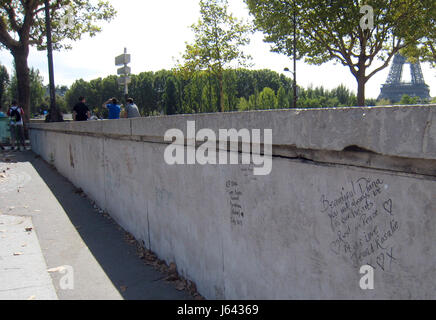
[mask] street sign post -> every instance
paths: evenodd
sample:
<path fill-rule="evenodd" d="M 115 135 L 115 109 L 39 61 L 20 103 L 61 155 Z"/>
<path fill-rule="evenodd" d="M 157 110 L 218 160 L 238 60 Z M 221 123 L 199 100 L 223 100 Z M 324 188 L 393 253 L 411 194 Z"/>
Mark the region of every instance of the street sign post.
<path fill-rule="evenodd" d="M 118 66 L 129 64 L 131 60 L 131 55 L 125 53 L 115 58 L 115 65 Z M 126 50 L 125 51 L 126 53 Z"/>
<path fill-rule="evenodd" d="M 127 53 L 127 48 L 124 49 L 124 54 L 121 55 L 115 58 L 115 65 L 118 66 L 123 66 L 117 70 L 117 74 L 120 75 L 120 79 L 119 77 L 118 80 L 119 85 L 124 86 L 124 93 L 126 102 L 127 102 L 128 96 L 128 86 L 131 82 L 131 78 L 129 76 L 131 73 L 131 69 L 128 65 L 131 61 L 131 55 Z"/>
<path fill-rule="evenodd" d="M 131 82 L 131 78 L 127 76 L 123 76 L 117 79 L 118 80 L 118 84 L 121 85 L 130 84 Z"/>
<path fill-rule="evenodd" d="M 127 66 L 125 66 L 123 67 L 118 69 L 117 72 L 118 75 L 130 75 L 131 73 L 131 68 Z"/>

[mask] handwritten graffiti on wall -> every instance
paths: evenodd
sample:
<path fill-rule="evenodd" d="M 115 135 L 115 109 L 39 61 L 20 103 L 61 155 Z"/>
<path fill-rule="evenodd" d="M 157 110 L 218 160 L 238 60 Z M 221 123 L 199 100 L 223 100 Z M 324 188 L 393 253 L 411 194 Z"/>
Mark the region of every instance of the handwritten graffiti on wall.
<path fill-rule="evenodd" d="M 230 180 L 226 182 L 226 191 L 229 197 L 231 211 L 230 212 L 230 220 L 232 225 L 237 226 L 243 226 L 244 212 L 241 203 L 241 199 L 239 198 L 243 195 L 237 182 Z"/>
<path fill-rule="evenodd" d="M 399 231 L 400 225 L 395 214 L 395 207 L 393 199 L 387 194 L 387 187 L 383 180 L 376 178 L 362 177 L 340 187 L 340 191 L 333 197 L 323 194 L 320 199 L 321 211 L 328 219 L 332 230 L 335 235 L 330 244 L 330 250 L 335 254 L 343 257 L 352 262 L 354 267 L 359 267 L 363 265 L 368 265 L 384 271 L 391 269 L 394 262 L 398 262 L 395 256 L 395 242 L 393 238 Z"/>

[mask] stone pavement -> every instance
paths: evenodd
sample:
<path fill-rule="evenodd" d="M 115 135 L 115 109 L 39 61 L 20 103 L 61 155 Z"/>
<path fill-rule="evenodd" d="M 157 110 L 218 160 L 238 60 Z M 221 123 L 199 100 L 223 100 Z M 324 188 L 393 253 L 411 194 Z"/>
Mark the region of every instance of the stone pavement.
<path fill-rule="evenodd" d="M 14 216 L 0 215 L 0 300 L 34 299 L 53 300 L 58 299 L 50 277 L 47 271 L 47 267 L 40 248 L 38 240 L 33 230 L 32 222 L 30 217 L 18 217 Z"/>
<path fill-rule="evenodd" d="M 176 290 L 174 285 L 162 280 L 165 276 L 144 263 L 137 254 L 135 245 L 125 241 L 125 233 L 120 227 L 96 212 L 90 202 L 75 192 L 76 188 L 46 163 L 29 151 L 23 152 L 0 152 L 0 300 L 26 299 L 47 300 L 57 299 L 66 300 L 117 300 L 121 299 L 144 300 L 189 300 L 193 298 L 186 292 Z"/>

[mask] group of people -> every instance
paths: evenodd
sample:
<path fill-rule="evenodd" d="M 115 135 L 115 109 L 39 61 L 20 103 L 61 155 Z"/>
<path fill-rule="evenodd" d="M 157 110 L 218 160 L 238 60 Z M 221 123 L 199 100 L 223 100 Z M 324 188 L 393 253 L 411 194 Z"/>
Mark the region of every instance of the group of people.
<path fill-rule="evenodd" d="M 21 150 L 20 145 L 16 146 L 17 138 L 19 142 L 25 150 L 25 138 L 23 118 L 25 114 L 23 109 L 19 107 L 17 102 L 13 101 L 6 114 L 3 113 L 0 105 L 0 118 L 5 117 L 10 117 L 10 128 L 12 151 Z M 73 119 L 76 121 L 87 121 L 93 119 L 90 109 L 86 104 L 86 100 L 84 97 L 80 97 L 78 102 L 73 109 Z M 109 113 L 108 119 L 120 119 L 123 110 L 123 106 L 119 104 L 117 98 L 111 98 L 103 104 L 103 108 L 107 108 Z M 126 118 L 134 118 L 141 117 L 140 111 L 134 102 L 132 98 L 129 98 L 125 107 L 123 117 Z M 5 151 L 5 149 L 0 140 L 0 149 Z"/>
<path fill-rule="evenodd" d="M 86 100 L 83 96 L 79 98 L 79 102 L 74 106 L 73 111 L 73 121 L 85 121 L 92 120 L 91 112 L 89 108 L 86 104 Z M 123 107 L 118 102 L 117 98 L 111 98 L 104 103 L 102 107 L 108 109 L 108 119 L 112 120 L 116 119 L 120 119 Z M 124 118 L 134 118 L 141 117 L 139 110 L 132 98 L 128 98 L 127 103 L 124 109 Z"/>
<path fill-rule="evenodd" d="M 24 126 L 23 119 L 25 114 L 23 108 L 19 107 L 17 102 L 13 101 L 6 114 L 1 111 L 1 105 L 0 108 L 0 118 L 5 117 L 10 117 L 10 128 L 12 151 L 20 150 L 20 145 L 16 146 L 16 139 L 18 139 L 21 144 L 22 148 L 25 149 L 25 141 Z M 4 146 L 2 145 L 0 140 L 0 149 L 5 150 Z"/>

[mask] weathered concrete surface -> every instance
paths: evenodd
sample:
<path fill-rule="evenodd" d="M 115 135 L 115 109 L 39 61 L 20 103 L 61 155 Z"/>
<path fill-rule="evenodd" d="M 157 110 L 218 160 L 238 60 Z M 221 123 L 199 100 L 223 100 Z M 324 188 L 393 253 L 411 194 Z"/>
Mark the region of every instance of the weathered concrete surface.
<path fill-rule="evenodd" d="M 61 300 L 180 300 L 192 299 L 189 293 L 177 291 L 174 285 L 163 281 L 163 275 L 150 266 L 145 265 L 138 255 L 135 245 L 125 241 L 125 233 L 119 226 L 96 211 L 89 200 L 76 193 L 76 188 L 50 166 L 31 152 L 20 153 L 0 153 L 0 174 L 5 170 L 5 178 L 0 177 L 0 299 L 26 299 L 33 297 L 39 301 L 58 297 Z M 26 227 L 33 227 L 32 232 L 25 232 Z M 1 162 L 5 158 L 12 162 Z M 12 253 L 23 253 L 16 256 Z M 52 270 L 48 275 L 47 268 Z M 73 279 L 67 284 L 67 279 Z"/>
<path fill-rule="evenodd" d="M 436 176 L 432 170 L 436 154 L 436 125 L 434 118 L 436 107 L 417 107 L 356 108 L 317 110 L 294 110 L 182 116 L 82 123 L 33 125 L 31 132 L 33 150 L 58 168 L 61 173 L 93 198 L 123 226 L 168 262 L 175 262 L 183 275 L 196 282 L 200 292 L 208 298 L 243 299 L 371 299 L 411 299 L 436 298 Z M 275 154 L 272 173 L 267 176 L 253 176 L 251 165 L 189 165 L 169 166 L 163 161 L 166 144 L 160 143 L 166 130 L 176 128 L 185 132 L 187 120 L 195 120 L 197 129 L 272 129 Z M 367 263 L 375 268 L 375 290 L 361 291 L 359 268 Z M 358 153 L 341 152 L 349 146 Z"/>
<path fill-rule="evenodd" d="M 142 141 L 163 141 L 164 132 L 170 128 L 176 128 L 181 130 L 186 134 L 186 122 L 195 120 L 197 129 L 208 128 L 216 132 L 220 128 L 250 129 L 274 128 L 274 145 L 281 146 L 292 146 L 302 149 L 341 151 L 350 146 L 356 146 L 383 155 L 423 159 L 436 159 L 436 125 L 435 121 L 436 105 L 419 106 L 357 108 L 311 109 L 282 110 L 226 113 L 220 114 L 180 115 L 165 117 L 138 118 L 130 120 L 100 121 L 77 123 L 33 124 L 33 128 L 40 128 L 85 134 L 130 135 L 142 137 Z"/>
<path fill-rule="evenodd" d="M 33 230 L 34 228 L 30 217 L 21 217 L 4 215 L 0 214 L 0 296 L 0 300 L 56 300 L 58 299 L 50 277 L 47 271 L 47 267 L 37 238 Z M 31 230 L 26 233 L 26 229 Z"/>

